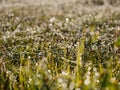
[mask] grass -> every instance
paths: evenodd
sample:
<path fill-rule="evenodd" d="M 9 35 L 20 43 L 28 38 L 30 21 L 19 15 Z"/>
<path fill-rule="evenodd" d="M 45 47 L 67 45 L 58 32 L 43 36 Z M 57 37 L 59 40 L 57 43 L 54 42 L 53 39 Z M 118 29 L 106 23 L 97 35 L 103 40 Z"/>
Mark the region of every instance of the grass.
<path fill-rule="evenodd" d="M 92 6 L 87 3 L 81 4 L 77 0 L 71 4 L 54 2 L 49 4 L 48 3 L 32 5 L 28 3 L 24 4 L 23 2 L 15 3 L 15 1 L 11 2 L 5 3 L 7 4 L 1 4 L 0 11 L 0 90 L 119 90 L 120 88 L 120 27 L 120 18 L 119 7 L 111 6 L 105 7 L 107 6 L 97 4 L 97 2 L 93 3 L 97 5 Z"/>

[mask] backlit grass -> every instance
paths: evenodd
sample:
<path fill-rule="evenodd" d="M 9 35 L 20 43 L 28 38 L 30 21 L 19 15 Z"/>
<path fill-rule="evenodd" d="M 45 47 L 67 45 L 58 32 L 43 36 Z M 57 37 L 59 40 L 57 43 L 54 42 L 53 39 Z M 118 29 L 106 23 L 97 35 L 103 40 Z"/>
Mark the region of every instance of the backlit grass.
<path fill-rule="evenodd" d="M 71 3 L 69 0 L 63 3 L 61 2 L 53 1 L 52 3 L 42 2 L 37 3 L 37 1 L 31 4 L 24 0 L 20 1 L 11 1 L 7 0 L 4 2 L 1 0 L 0 13 L 0 90 L 119 90 L 120 88 L 120 26 L 120 15 L 118 1 L 113 5 L 109 3 L 110 5 L 106 4 L 101 0 L 92 2 L 84 2 L 76 0 Z"/>

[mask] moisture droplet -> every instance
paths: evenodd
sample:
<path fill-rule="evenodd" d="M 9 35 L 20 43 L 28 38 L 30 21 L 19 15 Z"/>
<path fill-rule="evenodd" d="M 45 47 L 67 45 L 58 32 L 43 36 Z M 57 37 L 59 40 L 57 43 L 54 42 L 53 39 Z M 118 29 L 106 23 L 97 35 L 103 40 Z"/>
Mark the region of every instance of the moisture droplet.
<path fill-rule="evenodd" d="M 68 23 L 69 22 L 69 18 L 66 18 L 66 22 Z"/>
<path fill-rule="evenodd" d="M 89 85 L 90 81 L 90 79 L 86 79 L 84 82 L 85 85 Z"/>

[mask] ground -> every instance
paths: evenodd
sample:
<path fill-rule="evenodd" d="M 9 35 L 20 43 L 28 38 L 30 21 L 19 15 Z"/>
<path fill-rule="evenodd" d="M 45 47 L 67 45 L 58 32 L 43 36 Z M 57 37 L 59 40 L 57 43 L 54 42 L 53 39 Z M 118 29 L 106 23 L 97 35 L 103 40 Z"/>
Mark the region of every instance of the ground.
<path fill-rule="evenodd" d="M 0 89 L 3 90 L 32 90 L 90 90 L 88 89 L 97 90 L 120 90 L 120 28 L 120 1 L 118 0 L 113 1 L 111 0 L 75 0 L 13 0 L 0 0 Z"/>

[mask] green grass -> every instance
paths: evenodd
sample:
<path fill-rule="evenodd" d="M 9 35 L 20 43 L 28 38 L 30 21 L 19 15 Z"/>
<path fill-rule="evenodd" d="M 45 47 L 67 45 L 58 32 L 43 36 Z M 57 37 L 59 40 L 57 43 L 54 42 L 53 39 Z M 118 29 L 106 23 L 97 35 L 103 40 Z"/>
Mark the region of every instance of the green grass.
<path fill-rule="evenodd" d="M 26 6 L 18 4 L 18 6 L 12 5 L 14 6 L 1 6 L 0 9 L 0 90 L 119 90 L 120 88 L 120 27 L 120 14 L 118 8 L 113 6 L 109 8 L 98 6 L 98 7 L 102 9 L 96 9 L 95 10 L 96 6 L 84 6 L 84 4 L 80 10 L 76 7 L 80 7 L 79 2 L 75 3 L 67 5 L 68 4 L 57 4 L 53 3 L 53 5 L 46 4 L 44 5 L 30 5 L 26 4 Z"/>

